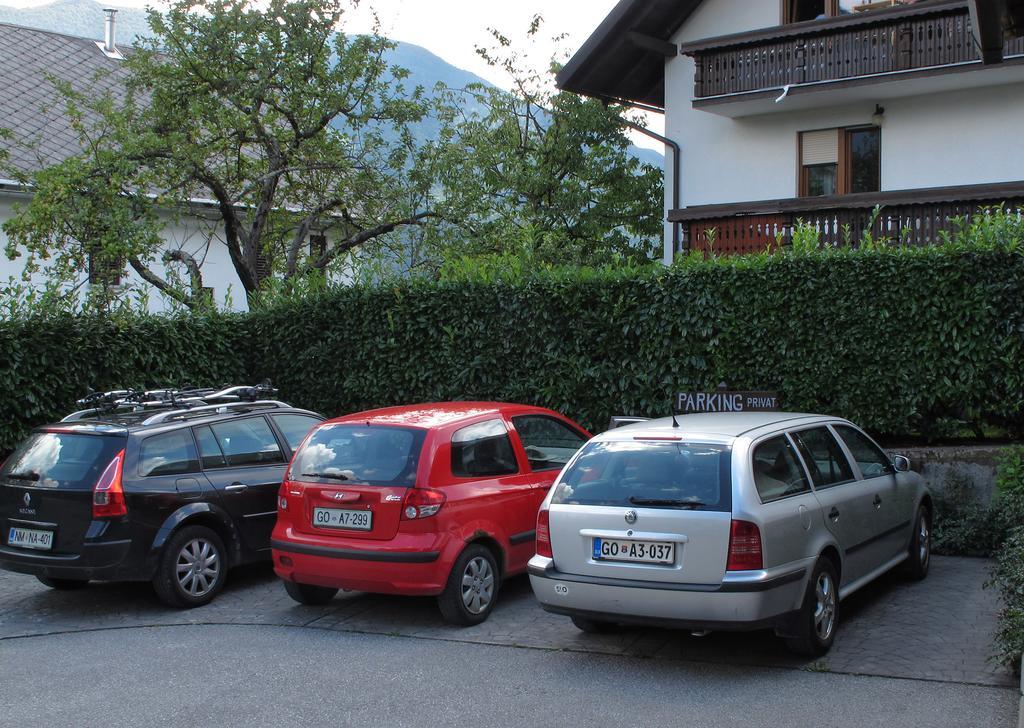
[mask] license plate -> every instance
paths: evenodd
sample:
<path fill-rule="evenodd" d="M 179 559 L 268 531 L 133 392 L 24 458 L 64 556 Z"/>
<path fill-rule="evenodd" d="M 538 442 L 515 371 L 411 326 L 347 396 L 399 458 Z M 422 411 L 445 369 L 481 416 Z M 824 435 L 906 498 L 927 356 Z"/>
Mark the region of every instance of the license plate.
<path fill-rule="evenodd" d="M 675 559 L 675 544 L 671 542 L 662 542 L 593 538 L 593 560 L 667 564 L 673 563 Z"/>
<path fill-rule="evenodd" d="M 11 527 L 8 536 L 8 545 L 24 548 L 40 550 L 51 550 L 53 542 L 53 532 L 49 531 L 35 530 Z"/>
<path fill-rule="evenodd" d="M 372 512 L 368 510 L 362 510 L 315 508 L 313 514 L 313 525 L 319 527 L 372 531 Z"/>

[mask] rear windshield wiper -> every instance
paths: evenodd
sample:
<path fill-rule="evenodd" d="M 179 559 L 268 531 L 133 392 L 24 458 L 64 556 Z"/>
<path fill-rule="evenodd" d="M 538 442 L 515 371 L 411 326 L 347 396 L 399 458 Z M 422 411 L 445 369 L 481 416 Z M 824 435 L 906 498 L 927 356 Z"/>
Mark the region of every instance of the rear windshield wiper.
<path fill-rule="evenodd" d="M 35 472 L 24 472 L 22 473 L 9 473 L 6 477 L 13 480 L 21 480 L 35 482 L 40 480 L 40 474 Z"/>
<path fill-rule="evenodd" d="M 342 480 L 346 481 L 351 479 L 347 476 L 340 473 L 302 473 L 302 476 L 307 477 L 312 477 L 328 479 Z"/>
<path fill-rule="evenodd" d="M 689 508 L 698 508 L 707 505 L 703 502 L 695 499 L 668 499 L 646 498 L 638 498 L 631 495 L 628 500 L 634 505 L 661 506 L 671 506 Z"/>

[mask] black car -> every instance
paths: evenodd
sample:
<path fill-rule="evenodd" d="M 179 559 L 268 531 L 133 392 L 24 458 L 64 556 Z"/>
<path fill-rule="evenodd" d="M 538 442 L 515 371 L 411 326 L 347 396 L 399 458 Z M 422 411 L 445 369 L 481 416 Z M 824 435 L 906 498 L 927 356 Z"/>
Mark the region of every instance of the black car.
<path fill-rule="evenodd" d="M 228 567 L 270 558 L 270 535 L 276 519 L 278 489 L 292 453 L 322 416 L 265 397 L 277 391 L 263 385 L 212 390 L 123 391 L 93 395 L 82 401 L 88 408 L 65 417 L 61 422 L 37 428 L 5 461 L 0 471 L 0 568 L 33 575 L 56 590 L 78 588 L 90 580 L 151 581 L 159 598 L 173 607 L 195 607 L 211 601 L 224 585 Z"/>

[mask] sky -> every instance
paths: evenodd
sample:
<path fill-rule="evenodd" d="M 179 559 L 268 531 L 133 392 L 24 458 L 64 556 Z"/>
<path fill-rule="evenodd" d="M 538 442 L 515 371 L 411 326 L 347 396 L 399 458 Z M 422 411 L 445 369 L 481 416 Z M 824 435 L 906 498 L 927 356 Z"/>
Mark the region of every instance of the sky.
<path fill-rule="evenodd" d="M 499 86 L 509 87 L 508 79 L 503 73 L 489 67 L 475 52 L 476 46 L 491 46 L 491 40 L 486 28 L 493 27 L 515 42 L 524 38 L 532 18 L 539 13 L 544 21 L 529 61 L 535 67 L 542 67 L 555 55 L 563 61 L 577 50 L 616 4 L 618 0 L 515 0 L 511 3 L 492 0 L 361 0 L 355 14 L 343 22 L 343 29 L 349 32 L 366 32 L 373 28 L 373 10 L 379 19 L 382 34 L 394 40 L 409 42 L 426 48 L 453 65 L 471 71 Z M 162 4 L 151 0 L 109 0 L 110 7 L 142 7 Z M 52 0 L 0 0 L 5 5 L 24 7 L 46 4 Z M 663 151 L 660 145 L 641 135 L 633 134 L 634 144 Z M 656 131 L 661 131 L 662 121 L 659 115 L 648 115 L 648 124 Z M 555 43 L 551 38 L 565 35 Z"/>

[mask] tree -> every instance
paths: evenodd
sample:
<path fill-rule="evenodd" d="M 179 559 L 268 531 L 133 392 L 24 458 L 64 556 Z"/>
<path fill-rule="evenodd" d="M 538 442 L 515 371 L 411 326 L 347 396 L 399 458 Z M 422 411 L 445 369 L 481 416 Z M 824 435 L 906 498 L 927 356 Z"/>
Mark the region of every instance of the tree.
<path fill-rule="evenodd" d="M 176 0 L 166 14 L 147 12 L 152 35 L 123 60 L 125 79 L 120 91 L 101 94 L 75 92 L 66 82 L 57 84 L 79 137 L 83 152 L 24 178 L 34 189 L 34 198 L 4 227 L 10 239 L 7 255 L 15 255 L 20 244 L 27 252 L 26 270 L 34 270 L 47 258 L 58 276 L 81 270 L 86 252 L 109 261 L 126 261 L 143 279 L 187 307 L 202 305 L 202 274 L 199 262 L 184 249 L 169 249 L 160 236 L 168 215 L 195 214 L 210 220 L 211 235 L 221 236 L 245 293 L 252 300 L 272 275 L 291 281 L 322 273 L 369 243 L 432 220 L 429 179 L 416 171 L 422 153 L 414 145 L 408 126 L 427 113 L 421 90 L 403 89 L 404 69 L 388 66 L 384 54 L 394 44 L 376 34 L 349 37 L 337 30 L 346 10 L 359 0 L 270 0 L 258 10 L 244 0 Z M 323 247 L 307 255 L 306 244 L 311 231 L 327 235 Z M 183 265 L 188 283 L 173 271 L 160 274 L 157 261 Z"/>
<path fill-rule="evenodd" d="M 553 77 L 559 66 L 554 62 L 542 71 L 530 70 L 526 49 L 539 32 L 543 21 L 537 15 L 529 27 L 526 43 L 513 50 L 511 41 L 495 29 L 489 30 L 497 46 L 476 50 L 491 66 L 503 70 L 511 82 L 511 91 L 480 84 L 447 92 L 447 135 L 439 153 L 448 155 L 436 168 L 445 191 L 444 218 L 458 224 L 460 235 L 444 229 L 440 244 L 445 256 L 527 255 L 542 264 L 599 264 L 623 257 L 635 261 L 648 261 L 662 234 L 662 171 L 637 159 L 630 151 L 625 108 L 553 89 Z"/>

